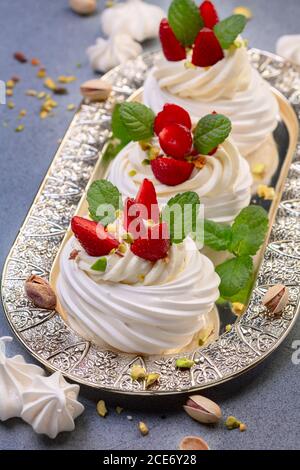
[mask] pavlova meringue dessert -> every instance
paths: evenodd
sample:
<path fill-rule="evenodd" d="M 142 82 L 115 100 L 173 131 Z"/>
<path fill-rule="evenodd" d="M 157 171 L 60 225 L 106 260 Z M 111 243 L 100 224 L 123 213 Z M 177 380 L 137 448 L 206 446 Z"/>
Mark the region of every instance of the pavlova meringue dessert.
<path fill-rule="evenodd" d="M 215 113 L 202 117 L 192 131 L 191 117 L 183 108 L 172 104 L 166 104 L 161 112 L 155 116 L 149 108 L 139 103 L 124 103 L 117 108 L 118 117 L 113 117 L 127 133 L 128 138 L 133 139 L 118 154 L 111 165 L 108 178 L 111 182 L 119 187 L 122 194 L 128 197 L 134 196 L 144 178 L 151 180 L 155 186 L 159 203 L 164 205 L 170 197 L 185 191 L 195 191 L 199 196 L 204 207 L 205 218 L 218 222 L 231 223 L 242 208 L 247 207 L 250 201 L 252 178 L 248 163 L 241 155 L 230 134 L 231 130 L 230 120 L 225 116 Z M 148 126 L 146 134 L 144 130 Z"/>
<path fill-rule="evenodd" d="M 180 237 L 175 229 L 179 220 L 174 216 L 172 223 L 165 221 L 166 207 L 160 214 L 154 185 L 145 178 L 135 199 L 127 198 L 124 203 L 124 210 L 115 212 L 119 205 L 120 192 L 107 180 L 97 180 L 91 186 L 87 195 L 91 220 L 76 216 L 72 220 L 72 230 L 74 234 L 64 247 L 60 261 L 60 274 L 56 287 L 62 309 L 70 326 L 85 338 L 101 345 L 105 344 L 129 353 L 156 354 L 182 348 L 192 341 L 199 330 L 205 327 L 210 312 L 219 296 L 218 286 L 220 281 L 210 260 L 198 251 L 196 244 L 184 229 Z M 189 203 L 193 209 L 197 209 L 199 199 L 196 193 L 188 192 L 178 196 L 175 202 L 183 208 L 184 204 Z M 111 204 L 114 209 L 106 219 L 99 218 L 99 207 L 106 202 Z"/>
<path fill-rule="evenodd" d="M 246 24 L 246 18 L 242 15 L 234 15 L 220 22 L 218 15 L 211 1 L 204 1 L 198 8 L 192 0 L 173 0 L 168 13 L 168 19 L 163 19 L 160 25 L 160 38 L 164 57 L 160 57 L 146 79 L 144 87 L 144 103 L 157 112 L 168 102 L 176 103 L 189 111 L 194 121 L 214 110 L 229 117 L 232 123 L 232 136 L 243 156 L 247 157 L 263 144 L 276 127 L 279 116 L 278 104 L 269 86 L 252 66 L 247 51 L 246 43 L 240 36 Z"/>

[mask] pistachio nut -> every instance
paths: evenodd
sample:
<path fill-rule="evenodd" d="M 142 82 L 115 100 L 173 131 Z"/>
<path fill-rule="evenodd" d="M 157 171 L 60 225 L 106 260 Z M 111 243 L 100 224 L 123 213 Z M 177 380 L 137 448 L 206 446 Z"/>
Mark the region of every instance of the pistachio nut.
<path fill-rule="evenodd" d="M 146 379 L 146 388 L 148 388 L 159 380 L 160 376 L 160 374 L 158 373 L 148 373 Z"/>
<path fill-rule="evenodd" d="M 97 411 L 98 413 L 101 417 L 105 417 L 108 412 L 106 406 L 106 405 L 104 400 L 100 400 L 97 404 Z"/>
<path fill-rule="evenodd" d="M 104 80 L 100 79 L 93 79 L 83 83 L 80 88 L 80 93 L 81 91 L 82 96 L 90 101 L 105 101 L 109 96 L 112 90 L 112 86 Z"/>
<path fill-rule="evenodd" d="M 281 312 L 288 303 L 289 291 L 287 287 L 281 284 L 278 284 L 271 287 L 266 293 L 262 301 L 263 304 L 271 314 L 275 315 Z"/>
<path fill-rule="evenodd" d="M 145 368 L 138 364 L 136 364 L 132 366 L 130 372 L 131 379 L 134 381 L 138 380 L 142 380 L 146 379 L 147 374 Z"/>
<path fill-rule="evenodd" d="M 69 4 L 71 9 L 75 12 L 81 15 L 89 15 L 95 12 L 97 7 L 97 1 L 95 0 L 69 0 Z"/>
<path fill-rule="evenodd" d="M 143 422 L 139 422 L 138 428 L 140 432 L 143 436 L 147 436 L 145 435 L 149 434 L 149 430 L 147 425 Z"/>
<path fill-rule="evenodd" d="M 178 358 L 176 361 L 176 367 L 182 369 L 189 369 L 195 365 L 195 362 L 192 360 L 185 357 L 181 358 Z"/>
<path fill-rule="evenodd" d="M 240 428 L 241 424 L 242 424 L 237 418 L 233 416 L 229 416 L 226 420 L 225 425 L 229 431 L 235 429 Z"/>
<path fill-rule="evenodd" d="M 187 413 L 190 416 L 197 421 L 206 424 L 210 424 L 217 423 L 220 419 L 222 415 L 221 409 L 216 403 L 209 399 L 203 396 L 197 395 L 189 397 L 185 405 L 184 404 L 184 409 Z"/>
<path fill-rule="evenodd" d="M 53 290 L 48 282 L 44 279 L 36 275 L 32 275 L 25 281 L 25 291 L 28 298 L 33 302 L 36 307 L 47 309 L 54 309 L 56 305 L 57 299 L 56 301 L 56 296 Z"/>
<path fill-rule="evenodd" d="M 179 448 L 179 449 L 184 451 L 193 450 L 210 450 L 208 445 L 205 440 L 197 436 L 185 436 L 180 443 Z"/>

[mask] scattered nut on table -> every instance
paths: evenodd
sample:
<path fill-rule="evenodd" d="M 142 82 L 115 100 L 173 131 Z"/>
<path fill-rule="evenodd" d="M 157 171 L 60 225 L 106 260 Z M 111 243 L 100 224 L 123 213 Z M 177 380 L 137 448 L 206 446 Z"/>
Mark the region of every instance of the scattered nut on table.
<path fill-rule="evenodd" d="M 81 91 L 82 96 L 90 101 L 105 101 L 109 96 L 112 90 L 111 84 L 101 79 L 93 79 L 83 83 L 80 88 L 80 93 Z"/>
<path fill-rule="evenodd" d="M 81 15 L 89 15 L 95 12 L 97 8 L 97 1 L 95 0 L 69 0 L 69 4 L 71 9 L 75 12 Z"/>
<path fill-rule="evenodd" d="M 188 398 L 187 403 L 184 405 L 184 409 L 188 415 L 197 421 L 206 424 L 210 424 L 217 423 L 220 419 L 222 417 L 222 413 L 220 407 L 216 403 L 209 399 L 203 396 L 195 395 Z"/>
<path fill-rule="evenodd" d="M 289 295 L 289 291 L 287 287 L 281 284 L 277 284 L 268 289 L 268 290 L 263 298 L 262 303 L 272 315 L 276 315 L 280 313 L 284 309 L 288 302 Z"/>
<path fill-rule="evenodd" d="M 205 440 L 197 436 L 185 436 L 180 443 L 179 448 L 181 450 L 187 451 L 190 450 L 209 450 L 209 446 Z"/>
<path fill-rule="evenodd" d="M 28 298 L 33 302 L 36 307 L 48 309 L 54 309 L 56 305 L 57 301 L 56 296 L 53 290 L 48 282 L 44 279 L 36 275 L 32 275 L 25 281 L 25 291 Z"/>

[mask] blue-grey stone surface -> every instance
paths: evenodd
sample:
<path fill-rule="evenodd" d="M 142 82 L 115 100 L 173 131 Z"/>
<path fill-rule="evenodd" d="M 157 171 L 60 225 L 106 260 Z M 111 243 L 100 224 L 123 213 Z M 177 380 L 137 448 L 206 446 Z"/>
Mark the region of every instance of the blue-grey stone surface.
<path fill-rule="evenodd" d="M 19 75 L 22 82 L 16 87 L 14 99 L 16 107 L 13 111 L 0 104 L 0 264 L 2 265 L 51 161 L 58 145 L 72 118 L 72 112 L 66 110 L 68 104 L 81 102 L 77 85 L 92 76 L 85 53 L 86 48 L 101 34 L 99 19 L 99 14 L 84 18 L 76 15 L 69 9 L 67 0 L 0 0 L 0 80 L 7 80 L 13 75 Z M 199 435 L 206 439 L 212 449 L 295 449 L 300 447 L 300 423 L 299 378 L 300 366 L 292 363 L 293 341 L 300 338 L 299 322 L 283 345 L 258 369 L 239 379 L 206 393 L 221 405 L 225 417 L 231 413 L 247 423 L 248 432 L 227 431 L 222 424 L 214 428 L 205 427 L 190 419 L 180 408 L 179 399 L 168 399 L 158 403 L 154 411 L 152 401 L 130 402 L 125 399 L 122 403 L 126 409 L 119 417 L 114 411 L 113 397 L 104 396 L 111 412 L 104 420 L 97 415 L 95 404 L 103 395 L 85 390 L 80 395 L 86 409 L 85 413 L 77 419 L 75 432 L 63 433 L 53 441 L 43 436 L 36 435 L 28 425 L 16 418 L 0 424 L 0 449 L 176 449 L 182 437 L 193 434 Z M 215 0 L 215 4 L 221 9 L 223 17 L 231 12 L 234 6 L 245 5 L 251 8 L 254 18 L 248 25 L 246 34 L 251 46 L 274 52 L 276 39 L 285 33 L 299 33 L 300 0 Z M 20 50 L 30 57 L 38 57 L 53 78 L 60 74 L 77 76 L 77 81 L 69 85 L 70 94 L 59 98 L 60 105 L 54 117 L 41 121 L 38 115 L 39 101 L 24 94 L 27 88 L 38 88 L 40 81 L 35 77 L 36 69 L 29 65 L 20 64 L 13 59 L 13 52 Z M 26 108 L 28 113 L 24 120 L 25 130 L 17 135 L 14 130 L 20 108 Z M 8 346 L 9 354 L 22 353 L 28 361 L 33 361 L 16 339 Z M 142 438 L 137 429 L 138 420 L 144 420 L 150 428 L 150 435 Z M 0 308 L 0 336 L 12 333 Z M 157 46 L 154 40 L 146 44 L 144 49 Z M 168 1 L 156 2 L 165 8 L 169 5 Z M 104 6 L 104 0 L 99 0 L 99 13 Z M 134 419 L 130 422 L 126 415 L 131 415 Z M 8 127 L 3 127 L 3 121 L 7 121 Z M 174 407 L 170 412 L 166 409 L 170 406 Z"/>

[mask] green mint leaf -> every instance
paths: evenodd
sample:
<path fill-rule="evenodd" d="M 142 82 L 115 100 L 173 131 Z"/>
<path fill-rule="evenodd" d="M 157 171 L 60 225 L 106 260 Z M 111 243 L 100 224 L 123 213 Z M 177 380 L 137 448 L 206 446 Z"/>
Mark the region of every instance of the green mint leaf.
<path fill-rule="evenodd" d="M 245 305 L 247 305 L 248 302 L 251 294 L 254 282 L 254 274 L 253 271 L 247 283 L 243 289 L 242 289 L 229 299 L 231 303 L 235 302 L 239 302 Z"/>
<path fill-rule="evenodd" d="M 232 238 L 229 250 L 237 256 L 246 255 L 255 255 L 260 247 L 263 243 L 268 229 L 268 213 L 260 206 L 250 205 L 242 210 L 236 218 L 232 226 Z"/>
<path fill-rule="evenodd" d="M 225 116 L 221 114 L 211 114 L 207 115 L 200 119 L 196 127 L 194 135 L 194 144 L 197 150 L 202 154 L 206 155 L 210 152 L 225 140 L 229 135 L 231 131 L 231 121 Z"/>
<path fill-rule="evenodd" d="M 121 103 L 120 105 L 119 103 L 115 105 L 112 116 L 112 121 L 111 125 L 112 127 L 113 137 L 119 139 L 121 143 L 125 144 L 129 143 L 131 139 L 130 138 L 128 134 L 128 132 L 122 121 L 120 113 L 121 107 Z"/>
<path fill-rule="evenodd" d="M 228 225 L 220 224 L 213 221 L 205 219 L 204 224 L 204 244 L 214 250 L 219 251 L 227 250 L 230 245 L 231 241 L 231 227 Z"/>
<path fill-rule="evenodd" d="M 111 138 L 107 143 L 107 145 L 102 157 L 103 164 L 107 164 L 113 160 L 118 154 L 127 144 L 122 142 L 118 139 Z"/>
<path fill-rule="evenodd" d="M 200 201 L 198 194 L 194 192 L 190 191 L 184 193 L 178 194 L 169 200 L 166 206 L 163 208 L 161 216 L 162 220 L 168 224 L 171 242 L 176 243 L 180 243 L 190 234 L 195 233 L 199 225 L 198 216 Z"/>
<path fill-rule="evenodd" d="M 88 191 L 87 195 L 87 199 L 89 207 L 90 216 L 94 221 L 101 222 L 105 226 L 114 221 L 116 217 L 115 212 L 116 210 L 120 209 L 121 195 L 118 189 L 113 184 L 108 181 L 104 180 L 98 180 L 93 182 Z M 101 211 L 99 211 L 101 207 Z"/>
<path fill-rule="evenodd" d="M 215 269 L 221 280 L 221 283 L 219 287 L 221 297 L 225 299 L 230 299 L 240 291 L 246 287 L 252 275 L 253 265 L 252 257 L 244 255 L 244 256 L 237 257 L 230 259 L 219 265 Z"/>
<path fill-rule="evenodd" d="M 233 43 L 239 34 L 244 30 L 247 20 L 245 16 L 239 14 L 237 15 L 233 15 L 221 21 L 214 26 L 214 32 L 220 44 L 223 49 L 228 49 Z"/>
<path fill-rule="evenodd" d="M 154 134 L 154 129 L 153 131 L 155 115 L 151 109 L 144 105 L 140 103 L 134 102 L 127 102 L 121 104 L 119 111 L 122 124 L 126 130 L 129 139 L 135 141 L 145 140 L 152 137 Z"/>
<path fill-rule="evenodd" d="M 171 27 L 176 37 L 180 42 L 184 46 L 192 46 L 195 40 L 198 33 L 204 25 L 203 21 L 200 14 L 199 10 L 194 1 L 190 0 L 173 0 L 170 6 L 168 13 L 168 20 Z"/>
<path fill-rule="evenodd" d="M 105 257 L 98 259 L 91 267 L 91 269 L 100 272 L 104 272 L 106 271 L 107 263 L 107 259 Z"/>

